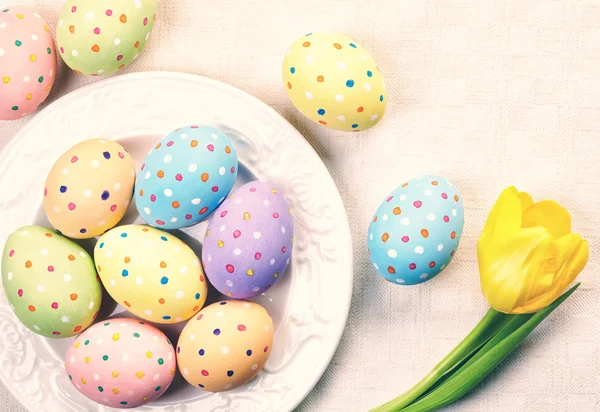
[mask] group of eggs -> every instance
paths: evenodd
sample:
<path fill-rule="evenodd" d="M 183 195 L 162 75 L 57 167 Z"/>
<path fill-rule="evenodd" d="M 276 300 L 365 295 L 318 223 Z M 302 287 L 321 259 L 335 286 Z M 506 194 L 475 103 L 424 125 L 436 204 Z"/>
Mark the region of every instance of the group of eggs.
<path fill-rule="evenodd" d="M 37 225 L 18 228 L 7 240 L 2 257 L 2 282 L 10 305 L 21 322 L 35 333 L 52 338 L 77 336 L 68 350 L 65 360 L 66 372 L 73 385 L 88 398 L 107 406 L 128 408 L 142 405 L 159 397 L 171 385 L 177 366 L 185 379 L 194 386 L 212 392 L 228 391 L 243 385 L 259 373 L 270 355 L 274 336 L 273 321 L 263 307 L 248 300 L 265 292 L 285 273 L 291 259 L 294 231 L 290 207 L 282 193 L 273 183 L 252 181 L 232 191 L 238 171 L 238 156 L 230 139 L 213 126 L 193 125 L 176 130 L 159 141 L 150 151 L 136 173 L 132 157 L 118 142 L 101 139 L 87 140 L 68 149 L 51 168 L 44 187 L 43 208 L 54 230 Z M 185 228 L 210 217 L 200 259 L 189 245 L 165 230 Z M 101 307 L 103 287 L 118 304 L 137 318 L 119 317 L 93 323 Z M 145 321 L 155 324 L 171 324 L 187 321 L 175 348 L 163 332 Z M 139 215 L 147 224 L 118 225 L 134 198 Z M 205 307 L 209 282 L 222 294 L 235 300 L 224 300 Z M 90 239 L 98 236 L 92 257 L 72 239 Z"/>

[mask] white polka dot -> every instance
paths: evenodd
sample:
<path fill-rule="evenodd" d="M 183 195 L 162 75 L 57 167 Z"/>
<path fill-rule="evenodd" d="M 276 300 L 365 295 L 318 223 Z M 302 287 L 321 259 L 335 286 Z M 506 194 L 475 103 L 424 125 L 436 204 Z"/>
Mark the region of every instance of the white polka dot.
<path fill-rule="evenodd" d="M 5 52 L 4 49 L 0 48 L 0 56 L 4 56 Z"/>
<path fill-rule="evenodd" d="M 81 253 L 80 251 L 80 256 L 85 258 L 86 256 L 87 258 L 87 254 L 86 253 L 82 251 Z"/>
<path fill-rule="evenodd" d="M 121 327 L 125 327 L 128 325 L 125 323 L 120 323 L 119 327 L 120 326 Z"/>
<path fill-rule="evenodd" d="M 337 94 L 335 97 L 335 98 L 337 102 L 341 102 L 344 101 L 344 96 L 341 94 Z"/>
<path fill-rule="evenodd" d="M 391 249 L 389 250 L 388 251 L 388 256 L 391 258 L 396 258 L 397 256 L 398 255 L 396 250 L 395 249 Z"/>
<path fill-rule="evenodd" d="M 33 325 L 33 328 L 38 331 L 40 330 L 39 326 L 35 325 Z"/>
<path fill-rule="evenodd" d="M 305 59 L 305 60 L 307 64 L 311 64 L 314 60 L 314 56 L 307 56 Z"/>
<path fill-rule="evenodd" d="M 420 275 L 420 278 L 424 279 L 428 277 L 428 273 L 424 273 Z"/>
<path fill-rule="evenodd" d="M 366 61 L 367 59 L 365 55 L 361 55 L 361 57 L 360 55 L 361 59 Z"/>
<path fill-rule="evenodd" d="M 119 191 L 121 189 L 122 185 L 118 182 L 113 185 L 115 186 L 113 186 L 116 191 Z"/>
<path fill-rule="evenodd" d="M 262 235 L 261 234 L 260 232 L 256 231 L 253 233 L 253 237 L 256 239 L 260 239 Z"/>
<path fill-rule="evenodd" d="M 404 200 L 408 197 L 404 194 L 402 194 L 401 196 L 400 194 L 399 200 L 403 201 Z"/>
<path fill-rule="evenodd" d="M 13 276 L 13 273 L 12 272 L 8 272 L 7 277 L 9 281 L 12 280 Z"/>
<path fill-rule="evenodd" d="M 92 191 L 88 189 L 85 189 L 83 192 L 83 196 L 87 198 L 91 198 L 93 195 Z"/>
<path fill-rule="evenodd" d="M 388 216 L 389 215 L 385 214 L 382 216 L 382 220 L 386 221 L 388 220 Z"/>
<path fill-rule="evenodd" d="M 105 254 L 106 258 L 110 258 L 112 255 L 112 250 L 107 250 Z"/>
<path fill-rule="evenodd" d="M 240 248 L 237 248 L 233 250 L 233 254 L 236 255 L 236 256 L 241 254 L 242 252 Z"/>
<path fill-rule="evenodd" d="M 100 166 L 100 162 L 98 160 L 94 160 L 91 162 L 91 166 L 94 168 L 98 168 Z"/>
<path fill-rule="evenodd" d="M 289 265 L 290 261 L 289 257 L 286 261 L 286 265 Z"/>
<path fill-rule="evenodd" d="M 452 209 L 452 213 L 451 211 L 452 216 L 456 216 L 457 214 L 457 213 L 456 209 Z"/>
<path fill-rule="evenodd" d="M 177 222 L 178 219 L 176 217 L 172 217 L 170 221 L 173 223 Z"/>
<path fill-rule="evenodd" d="M 424 248 L 421 246 L 417 246 L 414 250 L 415 253 L 419 254 L 423 254 L 424 252 Z"/>
<path fill-rule="evenodd" d="M 121 41 L 119 38 L 115 38 L 114 41 L 114 45 L 118 45 L 116 46 L 120 45 Z"/>
<path fill-rule="evenodd" d="M 434 221 L 436 219 L 436 215 L 433 213 L 429 213 L 426 218 L 430 221 Z"/>
<path fill-rule="evenodd" d="M 34 16 L 39 19 L 40 18 L 42 17 L 37 13 L 34 13 Z"/>
<path fill-rule="evenodd" d="M 172 352 L 169 352 L 167 357 L 168 357 L 169 362 L 171 359 L 172 361 L 173 356 Z"/>
<path fill-rule="evenodd" d="M 146 214 L 149 215 L 150 215 L 151 211 L 148 207 L 146 207 L 143 209 Z"/>
<path fill-rule="evenodd" d="M 20 232 L 20 235 L 22 236 L 26 236 L 30 233 L 26 230 L 24 230 Z"/>
<path fill-rule="evenodd" d="M 151 174 L 148 170 L 145 175 L 145 179 L 149 179 L 151 176 Z"/>
<path fill-rule="evenodd" d="M 306 94 L 305 95 L 307 99 L 312 100 L 314 97 L 312 93 L 308 91 L 304 93 Z"/>
<path fill-rule="evenodd" d="M 116 287 L 116 281 L 113 279 L 112 278 L 109 282 L 110 285 L 114 287 L 115 285 Z"/>
<path fill-rule="evenodd" d="M 244 307 L 250 307 L 251 305 L 247 302 L 245 302 L 241 305 Z"/>
<path fill-rule="evenodd" d="M 59 212 L 60 214 L 60 208 L 56 205 L 53 206 L 53 211 L 58 214 Z"/>
<path fill-rule="evenodd" d="M 168 164 L 169 163 L 171 162 L 172 158 L 172 156 L 171 155 L 167 155 L 163 158 L 163 162 Z"/>
<path fill-rule="evenodd" d="M 264 331 L 267 332 L 271 329 L 270 328 L 268 324 L 265 324 L 264 327 Z"/>
<path fill-rule="evenodd" d="M 444 247 L 443 244 L 439 244 L 437 247 L 438 252 L 439 251 L 442 251 Z"/>
<path fill-rule="evenodd" d="M 257 292 L 261 289 L 259 287 L 255 287 L 251 290 L 253 290 L 253 292 Z"/>
<path fill-rule="evenodd" d="M 140 1 L 141 0 L 134 0 L 134 5 L 135 3 L 136 8 L 140 9 L 142 6 L 142 5 Z"/>
<path fill-rule="evenodd" d="M 201 201 L 201 199 L 199 198 L 196 198 L 192 199 L 191 203 L 194 205 L 199 205 Z"/>
<path fill-rule="evenodd" d="M 64 274 L 63 277 L 64 282 L 70 282 L 72 278 L 73 277 L 69 274 Z"/>
<path fill-rule="evenodd" d="M 129 360 L 129 358 L 128 353 L 126 353 L 122 355 L 122 361 L 126 361 L 125 362 Z"/>
<path fill-rule="evenodd" d="M 400 222 L 403 225 L 409 225 L 410 222 L 408 218 L 404 217 L 406 218 L 402 218 Z"/>
<path fill-rule="evenodd" d="M 270 265 L 274 265 L 275 263 L 275 259 L 273 258 L 269 261 Z"/>
<path fill-rule="evenodd" d="M 68 323 L 69 321 L 69 317 L 65 316 L 64 315 L 61 319 L 62 322 L 64 323 Z"/>
<path fill-rule="evenodd" d="M 256 371 L 258 368 L 258 364 L 255 364 L 251 367 L 252 371 Z"/>
<path fill-rule="evenodd" d="M 62 174 L 65 175 L 67 175 L 69 171 L 68 172 L 68 168 L 63 168 L 62 170 Z"/>
<path fill-rule="evenodd" d="M 183 139 L 187 139 L 188 137 L 189 136 L 185 133 L 181 133 L 183 134 L 180 134 L 180 138 Z"/>
<path fill-rule="evenodd" d="M 183 368 L 182 373 L 183 371 L 183 374 L 187 376 L 188 374 L 189 376 L 189 370 L 187 368 Z"/>
<path fill-rule="evenodd" d="M 33 41 L 37 41 L 38 40 L 38 36 L 35 34 L 34 33 L 31 37 Z"/>
<path fill-rule="evenodd" d="M 394 280 L 396 281 L 396 282 L 401 284 L 405 283 L 405 280 L 403 279 L 398 278 Z"/>
<path fill-rule="evenodd" d="M 233 287 L 233 282 L 230 280 L 226 280 L 225 283 L 228 287 Z"/>
<path fill-rule="evenodd" d="M 72 356 L 70 358 L 70 363 L 73 363 L 71 364 L 75 363 L 75 358 L 76 357 Z"/>
<path fill-rule="evenodd" d="M 143 283 L 143 278 L 141 277 L 136 277 L 136 284 L 138 285 L 142 285 Z"/>
<path fill-rule="evenodd" d="M 228 354 L 229 352 L 229 348 L 226 346 L 222 346 L 221 351 L 222 354 Z"/>
<path fill-rule="evenodd" d="M 195 266 L 199 267 L 200 265 L 200 263 L 198 259 L 193 259 L 193 261 L 195 265 Z"/>
<path fill-rule="evenodd" d="M 378 115 L 374 115 L 369 119 L 372 121 L 374 121 L 378 119 Z"/>
<path fill-rule="evenodd" d="M 176 297 L 176 299 L 182 299 L 184 296 L 184 292 L 180 290 L 178 291 L 177 291 L 175 295 Z"/>
<path fill-rule="evenodd" d="M 233 386 L 230 382 L 229 384 L 225 385 L 224 389 L 227 390 L 231 389 Z"/>
<path fill-rule="evenodd" d="M 220 167 L 219 169 L 219 173 L 221 176 L 225 175 L 226 169 L 224 167 Z"/>
<path fill-rule="evenodd" d="M 23 78 L 23 82 L 27 82 L 26 83 L 30 81 L 30 77 L 28 76 L 24 76 Z"/>
<path fill-rule="evenodd" d="M 145 40 L 149 40 L 148 39 L 150 35 L 150 32 L 148 32 L 145 37 Z"/>
<path fill-rule="evenodd" d="M 345 121 L 346 120 L 345 116 L 341 115 L 336 117 L 338 118 L 337 119 L 341 121 Z"/>
<path fill-rule="evenodd" d="M 188 273 L 188 267 L 186 266 L 181 266 L 180 269 L 180 273 L 184 274 Z"/>
<path fill-rule="evenodd" d="M 237 197 L 236 199 L 235 197 L 235 203 L 238 204 L 243 202 L 243 199 L 241 197 Z"/>
<path fill-rule="evenodd" d="M 345 70 L 346 68 L 346 64 L 343 62 L 337 62 L 336 64 L 339 69 L 341 70 Z"/>
<path fill-rule="evenodd" d="M 160 378 L 160 374 L 158 373 L 154 375 L 153 379 L 155 382 L 159 380 Z"/>
<path fill-rule="evenodd" d="M 191 172 L 195 172 L 197 169 L 197 164 L 190 164 L 188 167 L 188 171 Z"/>
<path fill-rule="evenodd" d="M 93 379 L 96 381 L 98 381 L 100 378 L 99 374 L 95 373 L 93 375 Z"/>
<path fill-rule="evenodd" d="M 225 231 L 226 227 L 226 225 L 221 225 L 219 231 L 220 229 L 220 233 L 221 232 Z"/>
<path fill-rule="evenodd" d="M 94 308 L 93 307 L 95 306 L 95 303 L 92 301 L 91 301 L 88 306 L 88 310 L 89 308 L 90 310 Z"/>
<path fill-rule="evenodd" d="M 167 197 L 171 197 L 173 193 L 171 189 L 165 189 L 164 191 L 164 195 Z"/>
<path fill-rule="evenodd" d="M 194 339 L 195 341 L 195 334 L 191 334 L 189 337 L 189 340 L 193 341 Z"/>
<path fill-rule="evenodd" d="M 72 50 L 72 56 L 76 57 L 78 54 L 77 50 Z"/>
<path fill-rule="evenodd" d="M 128 396 L 133 396 L 134 394 L 134 392 L 132 391 L 128 391 Z"/>
<path fill-rule="evenodd" d="M 371 91 L 372 89 L 371 85 L 369 84 L 365 84 L 364 87 L 367 92 Z"/>
<path fill-rule="evenodd" d="M 40 251 L 41 255 L 43 256 L 47 256 L 48 254 L 48 250 L 44 248 L 43 247 Z"/>
<path fill-rule="evenodd" d="M 150 316 L 152 315 L 152 311 L 148 309 L 147 309 L 144 311 L 146 315 Z"/>
<path fill-rule="evenodd" d="M 96 71 L 98 72 L 96 73 L 100 74 L 104 73 L 104 70 L 100 69 Z"/>

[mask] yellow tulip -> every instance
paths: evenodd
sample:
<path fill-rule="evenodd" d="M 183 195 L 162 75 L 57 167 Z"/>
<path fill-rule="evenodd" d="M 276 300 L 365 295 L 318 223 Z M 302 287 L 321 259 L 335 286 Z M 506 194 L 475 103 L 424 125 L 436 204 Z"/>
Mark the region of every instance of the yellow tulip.
<path fill-rule="evenodd" d="M 519 191 L 514 187 L 509 187 L 503 191 L 491 211 L 478 243 L 478 256 L 482 291 L 489 304 L 498 311 L 511 314 L 523 314 L 536 312 L 546 307 L 556 300 L 576 278 L 586 265 L 589 256 L 588 243 L 578 235 L 571 232 L 571 218 L 569 212 L 554 201 L 547 200 L 535 203 L 529 194 Z"/>

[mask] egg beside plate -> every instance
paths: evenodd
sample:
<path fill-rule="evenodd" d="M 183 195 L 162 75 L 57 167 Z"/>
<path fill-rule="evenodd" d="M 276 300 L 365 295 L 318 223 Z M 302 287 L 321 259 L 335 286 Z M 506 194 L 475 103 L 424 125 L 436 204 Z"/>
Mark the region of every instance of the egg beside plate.
<path fill-rule="evenodd" d="M 53 38 L 48 26 L 38 13 L 24 7 L 14 6 L 0 9 L 0 120 L 11 120 L 20 118 L 34 111 L 48 96 L 53 85 L 55 77 L 57 60 Z"/>

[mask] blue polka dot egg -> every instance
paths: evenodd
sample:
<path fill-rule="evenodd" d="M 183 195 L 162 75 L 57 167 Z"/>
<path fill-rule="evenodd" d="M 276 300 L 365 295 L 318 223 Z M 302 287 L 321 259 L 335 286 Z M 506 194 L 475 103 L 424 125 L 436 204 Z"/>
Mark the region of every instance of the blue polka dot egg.
<path fill-rule="evenodd" d="M 237 154 L 231 142 L 224 134 L 214 127 L 194 125 L 178 129 L 165 137 L 152 148 L 142 163 L 135 185 L 135 199 L 138 211 L 143 220 L 150 225 L 164 229 L 177 229 L 193 225 L 207 218 L 227 196 L 233 187 L 238 172 L 238 161 Z"/>
<path fill-rule="evenodd" d="M 448 181 L 438 176 L 427 175 L 410 180 L 396 189 L 383 201 L 370 223 L 367 240 L 371 262 L 380 275 L 392 283 L 410 285 L 421 283 L 436 276 L 450 263 L 458 247 L 464 224 L 464 207 L 458 189 Z"/>

